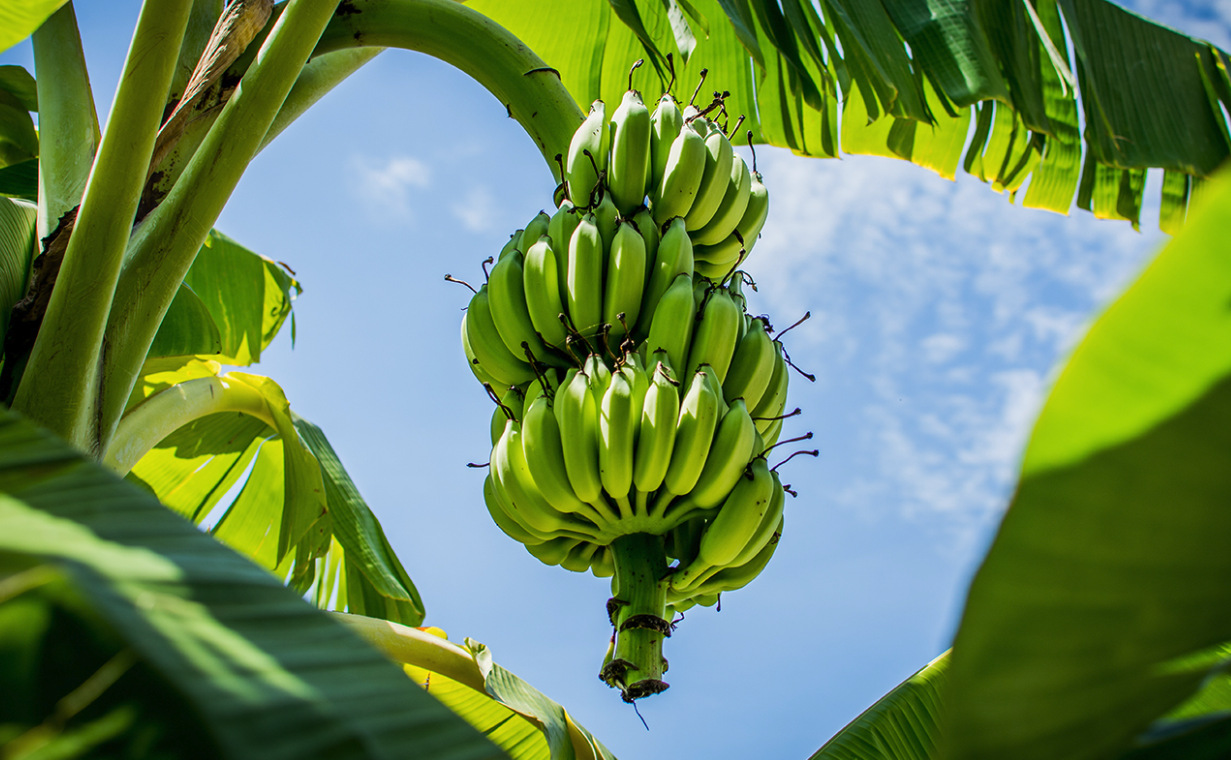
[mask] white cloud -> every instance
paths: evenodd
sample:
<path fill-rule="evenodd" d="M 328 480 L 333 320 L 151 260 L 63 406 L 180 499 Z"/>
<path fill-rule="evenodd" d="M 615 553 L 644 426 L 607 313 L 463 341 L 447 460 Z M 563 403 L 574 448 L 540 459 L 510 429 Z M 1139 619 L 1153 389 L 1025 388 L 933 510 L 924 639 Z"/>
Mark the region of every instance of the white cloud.
<path fill-rule="evenodd" d="M 470 189 L 462 200 L 452 205 L 450 209 L 454 216 L 460 220 L 469 231 L 479 233 L 493 229 L 499 209 L 498 203 L 486 186 L 479 185 Z"/>
<path fill-rule="evenodd" d="M 966 340 L 961 336 L 950 333 L 938 333 L 927 337 L 921 343 L 921 347 L 928 362 L 932 364 L 941 364 L 948 363 L 966 347 Z"/>
<path fill-rule="evenodd" d="M 1053 364 L 1072 346 L 1095 308 L 1125 285 L 1160 239 L 1146 210 L 1140 234 L 1124 223 L 1100 222 L 1081 210 L 1069 217 L 1013 206 L 980 182 L 962 174 L 955 184 L 905 162 L 863 157 L 832 161 L 801 161 L 782 150 L 758 149 L 758 160 L 771 194 L 771 217 L 748 265 L 761 288 L 749 301 L 784 326 L 808 308 L 815 316 L 786 337 L 793 359 L 822 378 L 849 379 L 849 387 L 813 388 L 821 403 L 852 405 L 841 393 L 864 394 L 854 429 L 839 431 L 855 460 L 839 482 L 820 486 L 848 508 L 879 513 L 890 503 L 905 517 L 932 525 L 958 543 L 971 541 L 973 525 L 984 525 L 1005 506 L 1019 457 L 1043 398 Z"/>
<path fill-rule="evenodd" d="M 411 194 L 412 189 L 425 189 L 431 186 L 432 174 L 429 166 L 419 159 L 407 156 L 396 156 L 380 161 L 364 156 L 357 156 L 352 160 L 353 180 L 353 190 L 360 199 L 370 204 L 375 210 L 403 217 L 408 216 L 412 211 Z"/>

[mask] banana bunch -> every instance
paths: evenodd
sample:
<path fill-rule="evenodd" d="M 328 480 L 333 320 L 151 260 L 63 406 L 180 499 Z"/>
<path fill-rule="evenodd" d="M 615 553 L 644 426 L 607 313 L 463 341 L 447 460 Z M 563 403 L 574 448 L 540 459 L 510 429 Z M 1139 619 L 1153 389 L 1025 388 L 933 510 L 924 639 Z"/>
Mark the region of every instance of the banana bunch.
<path fill-rule="evenodd" d="M 505 244 L 470 301 L 460 331 L 470 369 L 496 403 L 491 423 L 491 466 L 483 488 L 486 506 L 496 525 L 544 563 L 613 580 L 608 612 L 616 633 L 599 677 L 631 701 L 666 689 L 661 648 L 675 611 L 716 603 L 720 593 L 743 587 L 763 569 L 776 548 L 783 524 L 784 488 L 766 458 L 782 436 L 790 363 L 766 318 L 747 314 L 740 268 L 768 216 L 768 196 L 759 174 L 734 153 L 726 131 L 705 114 L 725 113 L 720 95 L 704 111 L 665 94 L 652 114 L 631 85 L 609 120 L 604 102 L 596 101 L 570 144 L 555 212 L 540 212 Z"/>
<path fill-rule="evenodd" d="M 654 220 L 662 224 L 676 217 L 683 219 L 694 248 L 695 271 L 712 279 L 724 278 L 744 262 L 751 251 L 768 215 L 768 194 L 760 174 L 735 153 L 726 131 L 691 105 L 681 111 L 669 93 L 660 100 L 652 117 L 650 208 Z"/>

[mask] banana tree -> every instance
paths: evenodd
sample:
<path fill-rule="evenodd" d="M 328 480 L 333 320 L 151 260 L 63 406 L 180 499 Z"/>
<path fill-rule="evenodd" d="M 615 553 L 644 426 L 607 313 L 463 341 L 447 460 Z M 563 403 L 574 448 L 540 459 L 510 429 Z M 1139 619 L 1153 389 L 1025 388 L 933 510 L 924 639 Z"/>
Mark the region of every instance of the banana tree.
<path fill-rule="evenodd" d="M 418 683 L 461 683 L 451 704 L 509 752 L 604 752 L 564 711 L 509 683 L 478 646 L 446 645 L 405 627 L 423 623 L 423 604 L 383 532 L 318 427 L 297 416 L 272 380 L 221 368 L 253 364 L 290 315 L 296 277 L 211 229 L 249 161 L 296 117 L 385 46 L 424 51 L 464 70 L 489 89 L 528 132 L 552 171 L 589 99 L 613 100 L 627 85 L 627 61 L 645 55 L 654 64 L 633 75 L 645 91 L 706 68 L 721 74 L 760 140 L 818 157 L 847 152 L 897 156 L 952 177 L 958 166 L 1012 193 L 1030 177 L 1026 204 L 1066 211 L 1073 198 L 1099 216 L 1138 221 L 1146 168 L 1164 168 L 1163 225 L 1178 230 L 1192 192 L 1228 153 L 1219 102 L 1227 103 L 1226 54 L 1097 1 L 1061 4 L 1076 58 L 1070 62 L 1057 4 L 929 3 L 664 3 L 457 4 L 421 1 L 310 3 L 254 2 L 152 2 L 143 9 L 105 133 L 98 127 L 71 4 L 9 3 L 11 42 L 34 30 L 35 79 L 10 70 L 2 81 L 7 130 L 0 190 L 34 203 L 6 205 L 12 233 L 2 389 L 12 410 L 50 431 L 78 454 L 11 418 L 5 523 L 5 574 L 14 630 L 37 618 L 97 640 L 56 695 L 94 691 L 134 668 L 155 699 L 112 690 L 108 708 L 74 722 L 77 713 L 30 714 L 17 721 L 22 742 L 142 742 L 182 748 L 202 733 L 230 754 L 255 754 L 291 726 L 315 725 L 328 740 L 296 732 L 281 752 L 396 753 L 403 749 L 482 756 L 494 750 L 423 698 L 419 687 L 369 657 L 364 666 L 382 674 L 358 692 L 346 664 L 365 652 L 333 622 L 295 606 L 295 592 L 323 607 L 362 615 L 344 621 L 405 663 Z M 1170 691 L 1136 712 L 1095 704 L 1086 721 L 1123 718 L 1083 756 L 1112 756 L 1191 691 L 1196 662 Z M 964 627 L 955 661 L 954 736 L 1008 735 L 970 712 L 997 668 L 961 656 Z M 120 487 L 82 459 L 93 459 L 134 482 L 273 573 L 292 589 L 278 597 L 266 574 L 243 572 L 226 551 L 160 515 L 147 498 Z M 855 746 L 853 757 L 898 756 L 885 746 L 840 738 L 899 724 L 900 689 L 827 747 Z M 971 598 L 970 619 L 1006 608 L 1005 594 Z M 187 722 L 147 711 L 158 702 L 189 705 L 197 720 Z M 1142 60 L 1156 76 L 1126 83 L 1117 62 Z M 122 557 L 135 551 L 171 558 L 158 567 L 130 569 Z M 924 748 L 934 745 L 938 729 L 925 723 L 903 741 Z M 406 709 L 372 714 L 357 706 L 392 695 Z M 247 618 L 224 603 L 239 594 L 253 599 Z M 215 582 L 213 564 L 235 589 L 195 593 Z M 945 671 L 939 662 L 911 682 L 935 684 Z M 1077 126 L 1079 106 L 1087 119 L 1084 159 Z M 19 118 L 38 108 L 38 134 Z M 1215 625 L 1202 645 L 1228 639 Z M 212 646 L 215 660 L 191 656 Z"/>

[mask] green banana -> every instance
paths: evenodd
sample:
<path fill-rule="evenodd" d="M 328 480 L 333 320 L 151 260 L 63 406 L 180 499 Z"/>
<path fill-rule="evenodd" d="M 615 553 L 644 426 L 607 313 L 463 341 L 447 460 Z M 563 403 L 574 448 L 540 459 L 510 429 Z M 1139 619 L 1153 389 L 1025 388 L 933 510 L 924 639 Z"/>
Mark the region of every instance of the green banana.
<path fill-rule="evenodd" d="M 662 486 L 670 493 L 676 496 L 689 493 L 696 484 L 705 464 L 713 438 L 719 414 L 720 389 L 713 387 L 709 374 L 699 371 L 692 378 L 691 386 L 683 398 L 677 423 L 677 431 L 669 465 Z"/>
<path fill-rule="evenodd" d="M 567 304 L 570 318 L 576 331 L 588 339 L 600 331 L 602 316 L 602 295 L 604 260 L 604 245 L 593 215 L 587 214 L 577 226 L 570 241 L 568 251 Z"/>
<path fill-rule="evenodd" d="M 503 259 L 511 253 L 522 250 L 521 243 L 524 231 L 523 229 L 518 229 L 511 235 L 509 240 L 502 248 L 497 257 L 497 260 Z"/>
<path fill-rule="evenodd" d="M 533 556 L 545 564 L 551 566 L 558 566 L 567 558 L 570 551 L 581 542 L 579 540 L 562 537 L 558 537 L 536 545 L 527 545 L 526 549 Z"/>
<path fill-rule="evenodd" d="M 778 473 L 771 468 L 770 472 L 773 482 L 769 504 L 765 514 L 752 534 L 744 548 L 733 558 L 728 567 L 738 567 L 752 561 L 769 542 L 774 539 L 775 534 L 780 534 L 785 504 L 785 492 Z"/>
<path fill-rule="evenodd" d="M 524 402 L 523 392 L 516 387 L 512 387 L 500 397 L 501 403 L 495 406 L 491 422 L 491 440 L 493 447 L 504 431 L 510 412 L 514 419 L 521 419 L 523 414 Z"/>
<path fill-rule="evenodd" d="M 617 347 L 626 333 L 625 324 L 631 331 L 637 323 L 644 291 L 646 253 L 644 240 L 633 224 L 621 222 L 618 226 L 611 244 L 607 262 L 606 291 L 603 301 L 603 321 L 611 326 L 608 339 L 608 346 Z M 619 317 L 623 313 L 623 322 Z"/>
<path fill-rule="evenodd" d="M 658 187 L 665 172 L 671 147 L 683 127 L 683 119 L 682 114 L 674 98 L 669 93 L 663 95 L 651 117 L 651 165 L 650 188 Z"/>
<path fill-rule="evenodd" d="M 785 405 L 789 383 L 789 371 L 786 364 L 781 343 L 774 341 L 775 355 L 773 372 L 765 391 L 760 400 L 754 409 L 752 416 L 757 419 L 756 424 L 758 431 L 764 436 L 773 422 L 772 418 L 780 416 Z"/>
<path fill-rule="evenodd" d="M 770 538 L 751 560 L 743 564 L 723 568 L 695 590 L 703 596 L 738 590 L 746 586 L 761 573 L 776 551 L 784 525 L 784 517 L 780 517 Z"/>
<path fill-rule="evenodd" d="M 504 344 L 513 355 L 525 358 L 525 342 L 537 361 L 552 365 L 565 366 L 563 362 L 550 353 L 535 328 L 527 303 L 522 252 L 515 252 L 496 263 L 490 273 L 487 285 L 489 306 L 497 332 Z"/>
<path fill-rule="evenodd" d="M 742 255 L 745 259 L 752 249 L 768 216 L 768 192 L 764 185 L 760 173 L 755 173 L 751 180 L 748 203 L 734 231 L 725 238 L 713 245 L 697 245 L 693 253 L 698 259 L 717 265 L 734 263 Z"/>
<path fill-rule="evenodd" d="M 751 195 L 751 173 L 746 163 L 739 156 L 735 156 L 732 163 L 731 172 L 724 195 L 712 217 L 702 228 L 694 230 L 691 234 L 694 245 L 712 245 L 720 242 L 729 236 L 736 228 L 747 208 Z"/>
<path fill-rule="evenodd" d="M 654 372 L 643 403 L 635 456 L 633 482 L 639 492 L 647 494 L 654 492 L 661 486 L 669 465 L 676 438 L 676 428 L 680 410 L 679 384 L 671 376 L 671 372 L 661 360 L 657 360 Z"/>
<path fill-rule="evenodd" d="M 522 532 L 530 536 L 539 544 L 557 537 L 553 534 L 543 532 L 533 527 L 522 515 L 514 505 L 512 500 L 501 482 L 499 474 L 493 464 L 489 470 L 491 478 L 493 496 L 496 504 L 508 520 L 512 521 Z M 493 446 L 493 455 L 497 448 Z"/>
<path fill-rule="evenodd" d="M 707 130 L 705 134 L 706 160 L 704 171 L 696 196 L 685 217 L 688 229 L 701 229 L 714 217 L 724 198 L 730 182 L 735 153 L 723 130 L 713 123 L 706 121 Z"/>
<path fill-rule="evenodd" d="M 645 252 L 645 286 L 647 290 L 651 278 L 661 236 L 659 227 L 654 221 L 647 207 L 642 206 L 633 216 L 631 221 L 644 240 Z"/>
<path fill-rule="evenodd" d="M 731 403 L 730 407 L 719 423 L 702 471 L 687 499 L 691 506 L 701 509 L 708 509 L 721 503 L 736 484 L 752 458 L 756 428 L 743 400 L 737 399 Z"/>
<path fill-rule="evenodd" d="M 493 475 L 511 502 L 513 509 L 526 525 L 538 532 L 554 536 L 563 535 L 571 537 L 593 538 L 597 532 L 596 526 L 555 509 L 543 496 L 534 480 L 526 463 L 521 437 L 521 424 L 510 419 L 501 438 L 493 449 L 491 464 Z"/>
<path fill-rule="evenodd" d="M 690 600 L 697 606 L 712 607 L 718 602 L 720 593 L 711 593 L 694 597 Z"/>
<path fill-rule="evenodd" d="M 614 563 L 610 549 L 606 546 L 601 546 L 594 556 L 590 568 L 593 575 L 598 578 L 608 578 L 614 576 Z"/>
<path fill-rule="evenodd" d="M 647 347 L 651 352 L 661 349 L 666 350 L 672 367 L 685 367 L 692 335 L 696 312 L 691 276 L 681 273 L 663 295 L 656 307 L 647 340 Z"/>
<path fill-rule="evenodd" d="M 699 275 L 715 283 L 722 283 L 734 272 L 742 261 L 739 257 L 741 251 L 737 251 L 737 257 L 726 263 L 716 264 L 698 258 L 694 264 L 694 271 Z"/>
<path fill-rule="evenodd" d="M 762 437 L 762 452 L 763 452 L 774 446 L 779 440 L 784 424 L 784 420 L 780 418 L 772 420 L 766 429 Z"/>
<path fill-rule="evenodd" d="M 650 382 L 650 377 L 645 368 L 646 362 L 638 351 L 631 351 L 623 356 L 623 363 L 622 368 L 629 372 L 633 388 L 634 398 L 637 408 L 641 410 Z"/>
<path fill-rule="evenodd" d="M 602 198 L 592 211 L 604 248 L 608 249 L 612 244 L 619 214 L 610 193 L 604 190 Z"/>
<path fill-rule="evenodd" d="M 724 287 L 712 288 L 705 299 L 703 308 L 699 312 L 688 357 L 688 375 L 694 373 L 701 364 L 709 364 L 716 374 L 720 385 L 724 382 L 736 348 L 739 325 L 743 318 L 742 310 Z"/>
<path fill-rule="evenodd" d="M 667 290 L 681 274 L 692 274 L 694 267 L 693 247 L 682 218 L 672 220 L 666 227 L 657 246 L 657 250 L 649 276 L 646 291 L 643 297 L 639 322 L 642 327 L 636 333 L 643 337 L 648 335 L 653 318 L 660 300 Z"/>
<path fill-rule="evenodd" d="M 641 409 L 635 407 L 635 396 L 630 372 L 622 369 L 612 375 L 611 381 L 602 398 L 599 415 L 599 465 L 601 482 L 605 491 L 622 506 L 622 517 L 632 517 L 631 510 L 624 508 L 632 482 L 634 449 Z"/>
<path fill-rule="evenodd" d="M 589 354 L 583 364 L 585 372 L 589 378 L 589 388 L 596 404 L 599 404 L 611 381 L 613 373 L 601 357 L 596 354 Z"/>
<path fill-rule="evenodd" d="M 724 501 L 717 514 L 709 523 L 701 540 L 697 561 L 713 567 L 727 566 L 747 545 L 768 509 L 773 495 L 774 481 L 765 459 L 759 458 L 751 463 L 749 476 L 741 476 Z"/>
<path fill-rule="evenodd" d="M 671 146 L 661 183 L 654 187 L 651 197 L 651 210 L 654 219 L 661 224 L 674 217 L 686 215 L 694 201 L 704 175 L 707 153 L 705 139 L 693 129 L 683 127 Z"/>
<path fill-rule="evenodd" d="M 464 353 L 467 363 L 475 377 L 482 384 L 492 386 L 494 392 L 499 396 L 506 392 L 510 386 L 494 379 L 484 368 L 480 367 L 468 337 L 466 318 L 464 314 L 461 324 L 461 339 Z"/>
<path fill-rule="evenodd" d="M 737 398 L 743 398 L 750 409 L 756 408 L 772 379 L 777 355 L 773 341 L 767 330 L 768 323 L 763 317 L 752 318 L 744 336 L 736 347 L 729 370 L 723 381 L 724 398 L 729 402 Z"/>
<path fill-rule="evenodd" d="M 548 233 L 552 241 L 552 249 L 556 254 L 560 296 L 563 301 L 567 293 L 567 275 L 568 253 L 571 238 L 581 218 L 580 214 L 575 211 L 575 207 L 569 200 L 564 200 L 560 207 L 551 218 L 549 225 Z"/>
<path fill-rule="evenodd" d="M 589 378 L 584 372 L 577 372 L 568 383 L 562 385 L 557 394 L 554 407 L 562 441 L 568 442 L 562 448 L 568 479 L 575 493 L 581 501 L 592 504 L 600 500 L 602 487 L 599 470 L 598 433 L 598 408 L 589 388 Z"/>
<path fill-rule="evenodd" d="M 582 515 L 602 528 L 607 519 L 597 513 L 595 509 L 578 498 L 568 478 L 560 429 L 552 403 L 545 395 L 539 397 L 526 408 L 522 422 L 521 442 L 525 459 L 533 480 L 546 500 L 558 511 Z"/>
<path fill-rule="evenodd" d="M 558 287 L 559 283 L 557 256 L 549 235 L 542 235 L 526 252 L 523 265 L 524 299 L 534 328 L 545 343 L 562 350 L 566 347 L 567 332 L 559 316 L 567 313 Z"/>
<path fill-rule="evenodd" d="M 583 573 L 589 570 L 593 555 L 600 548 L 597 544 L 590 542 L 579 542 L 573 547 L 559 564 L 563 568 L 572 572 Z"/>
<path fill-rule="evenodd" d="M 629 215 L 633 209 L 642 204 L 645 197 L 650 174 L 650 161 L 651 117 L 638 92 L 629 89 L 625 94 L 611 121 L 611 144 L 608 183 L 614 202 L 621 215 Z"/>
<path fill-rule="evenodd" d="M 522 232 L 519 243 L 518 248 L 523 254 L 543 236 L 549 234 L 549 228 L 551 217 L 544 211 L 540 210 L 532 220 L 526 226 Z"/>
<path fill-rule="evenodd" d="M 746 313 L 747 307 L 747 299 L 743 292 L 743 287 L 745 282 L 743 277 L 735 277 L 725 286 L 733 300 L 735 301 L 744 316 L 740 326 L 740 336 L 741 340 L 746 331 L 747 323 L 753 318 Z"/>
<path fill-rule="evenodd" d="M 702 364 L 697 367 L 697 373 L 703 373 L 707 375 L 711 384 L 718 394 L 718 418 L 720 419 L 727 414 L 729 407 L 728 403 L 722 398 L 721 382 L 718 378 L 717 374 L 712 366 L 707 364 Z M 690 376 L 690 382 L 695 382 L 696 374 Z"/>
<path fill-rule="evenodd" d="M 490 473 L 485 479 L 483 488 L 485 504 L 493 521 L 506 535 L 523 544 L 530 545 L 542 543 L 543 539 L 529 533 L 508 514 L 498 501 L 492 476 Z"/>
<path fill-rule="evenodd" d="M 530 365 L 521 357 L 512 353 L 501 338 L 494 322 L 489 300 L 488 287 L 485 283 L 471 299 L 464 322 L 465 340 L 472 349 L 478 366 L 502 385 L 509 386 L 529 381 L 534 376 Z"/>
<path fill-rule="evenodd" d="M 590 207 L 591 196 L 599 182 L 599 172 L 607 165 L 608 129 L 604 101 L 596 100 L 592 105 L 588 115 L 574 134 L 570 144 L 565 166 L 565 179 L 569 198 L 577 207 Z"/>
<path fill-rule="evenodd" d="M 557 369 L 545 368 L 541 374 L 527 384 L 524 388 L 522 406 L 517 415 L 518 419 L 522 419 L 522 413 L 530 404 L 541 396 L 545 395 L 553 397 L 560 384 Z"/>

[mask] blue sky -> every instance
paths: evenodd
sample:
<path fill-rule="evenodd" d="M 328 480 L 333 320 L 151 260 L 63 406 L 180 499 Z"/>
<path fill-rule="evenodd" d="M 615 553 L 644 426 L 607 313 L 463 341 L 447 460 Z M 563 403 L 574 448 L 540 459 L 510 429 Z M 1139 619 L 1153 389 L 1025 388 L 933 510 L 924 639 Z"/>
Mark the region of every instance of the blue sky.
<path fill-rule="evenodd" d="M 666 646 L 672 689 L 640 705 L 650 731 L 595 677 L 610 634 L 604 611 L 609 582 L 541 565 L 490 523 L 481 500 L 482 473 L 464 465 L 487 460 L 490 404 L 465 367 L 457 331 L 469 293 L 442 277 L 481 278 L 479 263 L 551 200 L 552 180 L 534 147 L 496 100 L 461 73 L 422 55 L 389 50 L 328 96 L 257 157 L 216 226 L 237 241 L 294 267 L 305 291 L 296 304 L 298 341 L 281 335 L 257 370 L 279 381 L 297 412 L 321 425 L 379 518 L 427 603 L 428 623 L 487 643 L 498 661 L 559 701 L 622 758 L 806 756 L 858 713 L 949 645 L 968 583 L 1011 493 L 1018 457 L 1057 363 L 1079 337 L 1091 314 L 1122 288 L 1164 238 L 1156 231 L 1158 178 L 1151 177 L 1141 232 L 1076 211 L 1069 217 L 1017 207 L 967 175 L 952 183 L 904 162 L 860 157 L 818 162 L 764 147 L 757 157 L 771 195 L 771 216 L 748 267 L 760 286 L 751 307 L 784 327 L 810 309 L 814 317 L 789 335 L 787 347 L 796 363 L 819 378 L 814 385 L 793 377 L 790 404 L 804 409 L 786 432 L 815 431 L 819 459 L 797 458 L 783 469 L 800 496 L 788 504 L 785 533 L 776 558 L 751 586 L 723 598 L 722 611 L 692 610 Z M 104 119 L 136 16 L 136 2 L 77 3 L 98 105 Z M 1143 0 L 1134 9 L 1231 48 L 1231 1 L 1174 4 Z M 28 43 L 0 55 L 0 62 L 31 65 Z"/>

